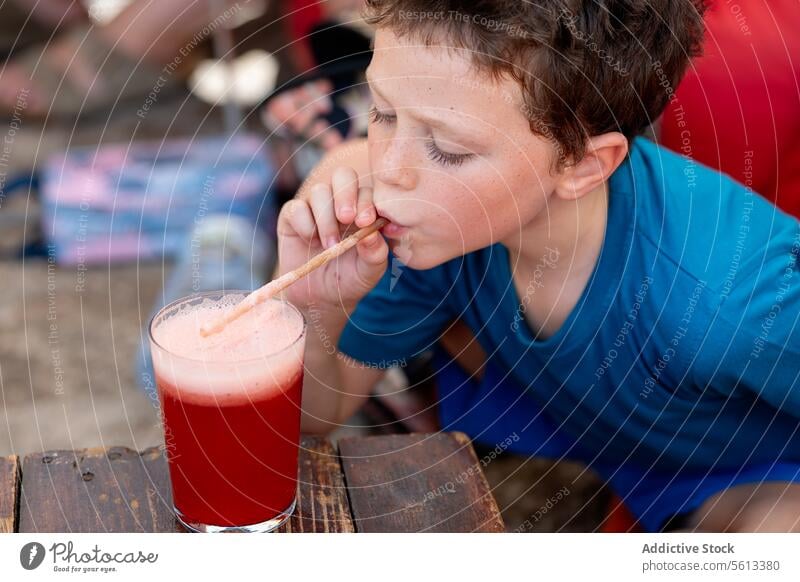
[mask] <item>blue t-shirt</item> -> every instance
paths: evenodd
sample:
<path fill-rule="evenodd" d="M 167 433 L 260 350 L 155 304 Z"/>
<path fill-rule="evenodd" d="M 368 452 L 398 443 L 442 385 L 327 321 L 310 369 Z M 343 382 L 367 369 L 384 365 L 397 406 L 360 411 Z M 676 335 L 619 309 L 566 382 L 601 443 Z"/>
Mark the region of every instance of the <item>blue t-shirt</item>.
<path fill-rule="evenodd" d="M 561 328 L 548 339 L 536 340 L 523 315 L 527 305 L 536 300 L 537 281 L 535 275 L 522 298 L 515 290 L 508 249 L 498 243 L 423 272 L 400 265 L 394 257 L 381 283 L 361 301 L 341 337 L 339 349 L 348 355 L 376 367 L 407 359 L 434 346 L 451 321 L 459 319 L 469 327 L 490 359 L 491 384 L 465 384 L 440 393 L 441 416 L 447 428 L 464 430 L 474 439 L 493 445 L 514 436 L 509 451 L 561 458 L 575 458 L 598 468 L 609 479 L 618 469 L 665 475 L 729 471 L 781 461 L 800 462 L 800 224 L 738 182 L 639 137 L 632 142 L 629 156 L 609 180 L 608 222 L 601 254 L 585 291 Z M 558 249 L 551 249 L 539 267 L 547 270 L 558 257 Z"/>

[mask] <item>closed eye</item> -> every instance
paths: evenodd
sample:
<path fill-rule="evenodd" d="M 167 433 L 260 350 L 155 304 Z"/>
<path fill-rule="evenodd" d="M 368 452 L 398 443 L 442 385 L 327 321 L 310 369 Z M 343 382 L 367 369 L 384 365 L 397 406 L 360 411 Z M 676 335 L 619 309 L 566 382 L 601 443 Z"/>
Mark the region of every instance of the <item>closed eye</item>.
<path fill-rule="evenodd" d="M 369 111 L 369 116 L 371 121 L 375 123 L 390 123 L 396 120 L 396 116 L 380 112 L 374 104 Z"/>
<path fill-rule="evenodd" d="M 426 143 L 427 152 L 431 160 L 443 166 L 459 166 L 474 156 L 473 154 L 458 154 L 442 151 L 438 146 L 433 138 L 429 138 Z M 380 112 L 374 104 L 369 111 L 369 115 L 371 123 L 392 123 L 396 121 L 396 115 Z"/>
<path fill-rule="evenodd" d="M 432 138 L 427 141 L 426 147 L 429 156 L 433 161 L 445 166 L 460 166 L 466 161 L 473 157 L 473 154 L 456 154 L 442 151 Z"/>

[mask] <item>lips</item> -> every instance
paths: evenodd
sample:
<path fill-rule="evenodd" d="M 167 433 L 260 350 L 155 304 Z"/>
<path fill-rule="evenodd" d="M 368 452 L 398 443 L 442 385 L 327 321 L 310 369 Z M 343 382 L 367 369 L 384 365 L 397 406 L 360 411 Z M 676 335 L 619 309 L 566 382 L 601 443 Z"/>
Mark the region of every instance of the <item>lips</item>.
<path fill-rule="evenodd" d="M 379 215 L 390 222 L 381 229 L 382 234 L 388 238 L 399 238 L 408 231 L 409 228 L 399 223 L 388 214 L 379 211 Z"/>
<path fill-rule="evenodd" d="M 381 231 L 387 238 L 400 238 L 408 231 L 408 227 L 397 224 L 393 222 L 390 222 L 382 228 Z"/>

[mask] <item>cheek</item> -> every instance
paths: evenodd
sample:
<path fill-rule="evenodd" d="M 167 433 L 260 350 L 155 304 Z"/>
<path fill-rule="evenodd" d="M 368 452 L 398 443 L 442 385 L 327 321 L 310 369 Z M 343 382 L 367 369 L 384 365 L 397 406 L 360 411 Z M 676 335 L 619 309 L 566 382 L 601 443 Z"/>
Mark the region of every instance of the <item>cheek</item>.
<path fill-rule="evenodd" d="M 464 177 L 429 178 L 419 190 L 413 201 L 413 211 L 417 218 L 418 232 L 405 244 L 395 240 L 391 244 L 393 251 L 407 266 L 418 269 L 426 269 L 497 242 L 516 232 L 542 209 L 545 197 L 541 193 L 542 187 L 537 180 L 521 175 L 513 180 L 500 178 L 495 170 L 473 172 Z M 410 208 L 406 200 L 406 212 Z"/>
<path fill-rule="evenodd" d="M 502 178 L 498 177 L 495 188 L 485 197 L 486 205 L 492 209 L 492 224 L 494 240 L 502 240 L 526 226 L 546 209 L 548 196 L 554 187 L 554 181 L 545 168 L 534 168 L 522 162 L 507 167 Z"/>
<path fill-rule="evenodd" d="M 368 129 L 367 142 L 368 159 L 371 168 L 377 168 L 379 162 L 383 147 L 377 131 L 373 128 L 371 123 Z"/>
<path fill-rule="evenodd" d="M 468 252 L 492 243 L 492 234 L 500 205 L 508 206 L 510 200 L 509 196 L 503 197 L 491 183 L 483 180 L 463 180 L 470 185 L 451 179 L 446 182 L 434 186 L 428 191 L 436 193 L 428 197 L 425 214 L 425 219 L 428 224 L 427 230 L 449 250 L 463 250 Z"/>
<path fill-rule="evenodd" d="M 468 182 L 469 188 L 461 188 L 452 206 L 454 212 L 465 229 L 472 233 L 493 236 L 498 229 L 508 228 L 509 224 L 518 225 L 528 211 L 527 207 L 531 188 L 520 183 L 513 182 L 504 176 L 488 169 Z"/>

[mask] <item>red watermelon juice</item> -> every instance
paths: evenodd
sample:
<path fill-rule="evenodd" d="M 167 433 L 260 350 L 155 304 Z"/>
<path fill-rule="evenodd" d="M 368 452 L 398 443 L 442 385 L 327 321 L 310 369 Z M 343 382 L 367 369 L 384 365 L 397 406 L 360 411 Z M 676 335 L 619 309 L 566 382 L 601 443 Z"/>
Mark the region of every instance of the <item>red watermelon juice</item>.
<path fill-rule="evenodd" d="M 299 311 L 287 302 L 272 300 L 261 304 L 231 323 L 219 333 L 206 337 L 201 336 L 199 327 L 246 297 L 244 292 L 217 292 L 188 297 L 166 306 L 154 318 L 150 328 L 151 351 L 162 411 L 165 444 L 176 516 L 188 528 L 195 531 L 271 531 L 292 515 L 296 497 L 305 322 Z"/>

